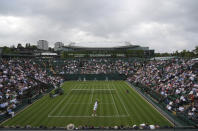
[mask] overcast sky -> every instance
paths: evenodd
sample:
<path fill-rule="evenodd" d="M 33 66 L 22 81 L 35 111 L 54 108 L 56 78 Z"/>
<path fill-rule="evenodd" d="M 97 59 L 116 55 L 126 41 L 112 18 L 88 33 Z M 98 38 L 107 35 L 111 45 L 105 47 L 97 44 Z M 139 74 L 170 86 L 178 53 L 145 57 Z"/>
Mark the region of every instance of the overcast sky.
<path fill-rule="evenodd" d="M 191 50 L 195 48 L 198 44 L 198 0 L 30 0 L 0 0 L 0 46 L 8 45 L 17 45 L 18 42 L 23 44 L 28 43 L 35 44 L 38 40 L 43 39 L 49 41 L 51 47 L 55 42 L 60 41 L 66 44 L 71 41 L 84 44 L 78 44 L 79 46 L 116 46 L 121 45 L 113 42 L 131 41 L 131 43 L 149 47 L 156 50 L 156 52 L 171 52 L 184 49 Z M 97 42 L 101 44 L 95 44 L 91 42 Z M 85 42 L 90 42 L 89 43 L 85 44 Z"/>

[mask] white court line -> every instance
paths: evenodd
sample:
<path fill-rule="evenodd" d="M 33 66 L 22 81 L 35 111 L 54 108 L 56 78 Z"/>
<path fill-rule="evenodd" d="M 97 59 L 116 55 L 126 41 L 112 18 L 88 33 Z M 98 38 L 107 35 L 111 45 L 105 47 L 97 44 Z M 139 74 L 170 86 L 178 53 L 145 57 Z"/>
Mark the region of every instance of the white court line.
<path fill-rule="evenodd" d="M 117 93 L 119 98 L 120 99 L 123 106 L 125 110 L 126 111 L 128 116 L 130 116 L 128 111 L 125 106 L 125 104 L 123 104 L 123 102 L 122 98 L 120 98 L 120 96 L 118 92 L 117 91 L 116 89 L 116 91 Z M 113 86 L 114 88 L 116 87 L 114 86 Z M 114 85 L 114 84 L 113 83 L 113 85 Z M 120 84 L 119 83 L 119 85 L 120 85 Z"/>
<path fill-rule="evenodd" d="M 167 120 L 174 126 L 176 125 L 172 122 L 164 115 L 153 105 L 145 98 L 136 90 L 134 89 L 135 87 L 131 87 L 134 85 L 131 85 L 127 82 L 125 82 L 127 86 L 128 85 L 131 89 L 132 88 L 133 92 L 134 91 L 145 101 L 155 110 L 159 113 L 160 113 L 162 117 L 163 117 Z"/>
<path fill-rule="evenodd" d="M 69 101 L 73 99 L 73 97 L 75 97 L 74 95 L 72 95 L 68 98 L 66 103 L 64 103 L 63 107 L 61 107 L 61 109 L 59 111 L 58 114 L 61 114 L 65 109 L 68 110 L 68 108 L 66 108 L 67 105 L 71 103 Z M 80 87 L 79 89 L 83 87 L 81 87 L 82 86 L 82 84 L 79 84 L 77 87 Z M 73 88 L 71 89 L 72 90 Z M 75 86 L 76 87 L 76 86 Z"/>
<path fill-rule="evenodd" d="M 128 117 L 129 115 L 127 110 L 125 108 L 125 112 L 126 111 L 128 115 L 119 115 L 118 109 L 115 103 L 114 97 L 113 97 L 112 93 L 111 93 L 110 93 L 113 101 L 113 103 L 99 103 L 102 104 L 114 104 L 115 107 L 117 112 L 117 115 L 111 115 L 107 116 L 109 115 L 105 116 L 95 116 L 96 117 L 100 117 L 98 118 L 102 117 L 101 118 L 103 117 L 106 118 L 121 117 Z M 55 115 L 53 116 L 49 115 L 51 113 L 52 115 L 52 112 L 51 112 L 48 114 L 48 117 L 52 117 L 52 118 L 54 117 L 58 118 L 58 117 L 62 118 L 60 117 L 67 117 L 65 118 L 70 117 L 75 117 L 84 118 L 82 117 L 87 118 L 85 117 L 89 118 L 92 118 L 93 116 L 89 116 L 91 115 L 87 116 L 88 115 L 83 116 L 68 115 L 64 116 L 66 115 L 62 115 L 58 116 L 60 115 Z M 66 103 L 67 105 L 70 104 L 91 104 L 89 103 L 68 103 L 70 102 Z M 66 95 L 68 96 L 72 90 L 78 90 L 81 88 L 77 89 L 71 89 L 69 93 Z M 110 90 L 110 92 L 111 92 L 111 90 L 115 90 L 117 91 L 114 86 L 114 89 L 109 89 L 108 90 Z M 58 104 L 59 105 L 55 108 L 59 108 L 57 107 L 61 104 L 63 100 Z M 109 82 L 108 84 L 108 88 L 109 88 Z M 91 102 L 92 100 L 94 98 L 91 98 Z M 53 109 L 53 113 L 54 112 L 55 109 Z M 105 89 L 102 90 L 107 90 L 108 89 Z M 75 88 L 77 86 L 76 84 Z M 64 100 L 66 99 L 65 97 Z M 123 102 L 122 104 L 124 105 Z M 93 91 L 92 92 L 93 94 Z"/>
<path fill-rule="evenodd" d="M 85 104 L 89 105 L 91 103 L 68 103 L 68 105 L 71 104 L 77 104 L 82 105 L 80 104 Z M 99 103 L 102 104 L 115 104 L 113 103 Z"/>
<path fill-rule="evenodd" d="M 89 91 L 93 89 L 86 89 L 77 88 L 75 89 L 70 89 L 73 91 Z M 110 91 L 113 90 L 113 91 L 117 89 L 110 89 L 112 88 L 107 89 L 103 89 L 97 88 L 99 89 L 95 89 L 93 90 L 99 91 L 103 91 L 101 90 L 107 91 L 105 90 L 109 91 L 108 90 Z"/>
<path fill-rule="evenodd" d="M 48 116 L 53 113 L 55 112 L 53 111 L 57 111 L 56 110 L 65 100 L 69 95 L 71 93 L 71 89 L 67 95 L 66 93 L 66 95 L 58 104 L 48 115 Z M 77 87 L 77 85 L 74 86 Z"/>
<path fill-rule="evenodd" d="M 126 115 L 118 115 L 114 116 L 93 116 L 95 117 L 91 116 L 47 116 L 49 117 L 53 117 L 57 118 L 61 117 L 59 118 L 70 117 L 78 117 L 81 118 L 79 117 L 84 118 L 82 117 L 86 118 L 90 118 L 101 117 L 108 117 L 106 118 L 110 117 L 108 118 L 117 117 L 129 117 Z"/>
<path fill-rule="evenodd" d="M 110 90 L 111 97 L 113 98 L 113 102 L 117 112 L 117 115 L 119 115 L 119 113 L 116 105 L 115 104 L 114 98 Z M 108 89 L 109 87 L 109 82 L 108 84 Z"/>

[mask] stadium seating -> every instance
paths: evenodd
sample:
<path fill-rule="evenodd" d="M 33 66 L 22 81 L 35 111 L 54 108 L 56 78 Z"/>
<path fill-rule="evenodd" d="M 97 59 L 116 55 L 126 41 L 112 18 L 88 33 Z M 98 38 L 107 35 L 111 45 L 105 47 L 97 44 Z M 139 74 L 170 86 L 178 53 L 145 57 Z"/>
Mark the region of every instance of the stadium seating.
<path fill-rule="evenodd" d="M 46 70 L 42 69 L 42 65 L 37 64 L 34 60 L 22 59 L 1 59 L 0 62 L 0 112 L 1 116 L 8 114 L 8 110 L 14 113 L 17 108 L 24 104 L 26 100 L 31 99 L 35 100 L 34 99 L 40 94 L 47 91 L 50 86 L 50 85 L 55 87 L 59 86 L 62 81 L 64 80 L 57 76 L 53 76 L 46 73 Z"/>

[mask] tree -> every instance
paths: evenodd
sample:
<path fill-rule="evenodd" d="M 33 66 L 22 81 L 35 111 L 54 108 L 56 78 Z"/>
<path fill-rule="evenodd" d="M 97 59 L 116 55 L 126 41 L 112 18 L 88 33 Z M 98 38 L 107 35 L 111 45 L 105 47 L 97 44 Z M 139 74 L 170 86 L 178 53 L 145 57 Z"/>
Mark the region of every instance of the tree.
<path fill-rule="evenodd" d="M 36 45 L 32 45 L 32 46 L 29 47 L 34 50 L 38 49 Z"/>
<path fill-rule="evenodd" d="M 30 46 L 31 48 L 30 43 L 26 43 L 25 49 L 26 48 L 30 48 Z"/>
<path fill-rule="evenodd" d="M 198 47 L 197 45 L 193 51 L 197 57 L 198 55 Z"/>
<path fill-rule="evenodd" d="M 13 46 L 10 46 L 11 49 L 15 49 L 15 45 L 11 45 Z"/>
<path fill-rule="evenodd" d="M 184 50 L 180 52 L 180 56 L 183 57 L 194 57 L 194 53 L 192 51 Z"/>
<path fill-rule="evenodd" d="M 18 43 L 17 47 L 18 49 L 23 48 L 24 48 L 21 43 Z"/>
<path fill-rule="evenodd" d="M 2 53 L 5 54 L 9 54 L 13 53 L 11 49 L 8 47 L 4 46 L 2 50 Z"/>
<path fill-rule="evenodd" d="M 178 49 L 174 54 L 173 52 L 173 56 L 179 56 L 180 52 L 179 54 Z"/>

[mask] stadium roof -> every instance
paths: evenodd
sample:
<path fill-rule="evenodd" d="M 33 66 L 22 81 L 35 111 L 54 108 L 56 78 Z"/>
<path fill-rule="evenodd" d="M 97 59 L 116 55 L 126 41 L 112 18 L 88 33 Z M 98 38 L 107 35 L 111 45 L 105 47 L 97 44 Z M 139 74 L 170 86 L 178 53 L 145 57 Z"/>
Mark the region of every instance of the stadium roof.
<path fill-rule="evenodd" d="M 105 48 L 103 49 L 107 48 L 105 49 L 112 48 L 129 48 L 133 47 L 131 48 L 137 47 L 141 47 L 138 45 L 128 45 L 120 46 L 106 47 L 89 47 L 81 46 L 67 45 L 69 46 L 65 46 L 63 47 L 72 48 L 87 48 L 85 49 L 90 48 L 90 49 L 101 48 Z"/>
<path fill-rule="evenodd" d="M 140 47 L 142 46 L 137 45 L 133 45 L 129 42 L 126 41 L 122 42 L 81 42 L 75 43 L 77 42 L 72 42 L 68 45 L 63 47 L 76 48 L 91 48 L 89 49 L 100 48 L 106 49 L 111 48 L 123 48 Z M 94 46 L 76 46 L 79 45 L 89 45 L 91 44 Z M 108 45 L 112 45 L 112 43 L 115 45 L 119 45 L 117 46 L 110 46 Z M 106 45 L 104 46 L 95 46 L 97 45 Z"/>

